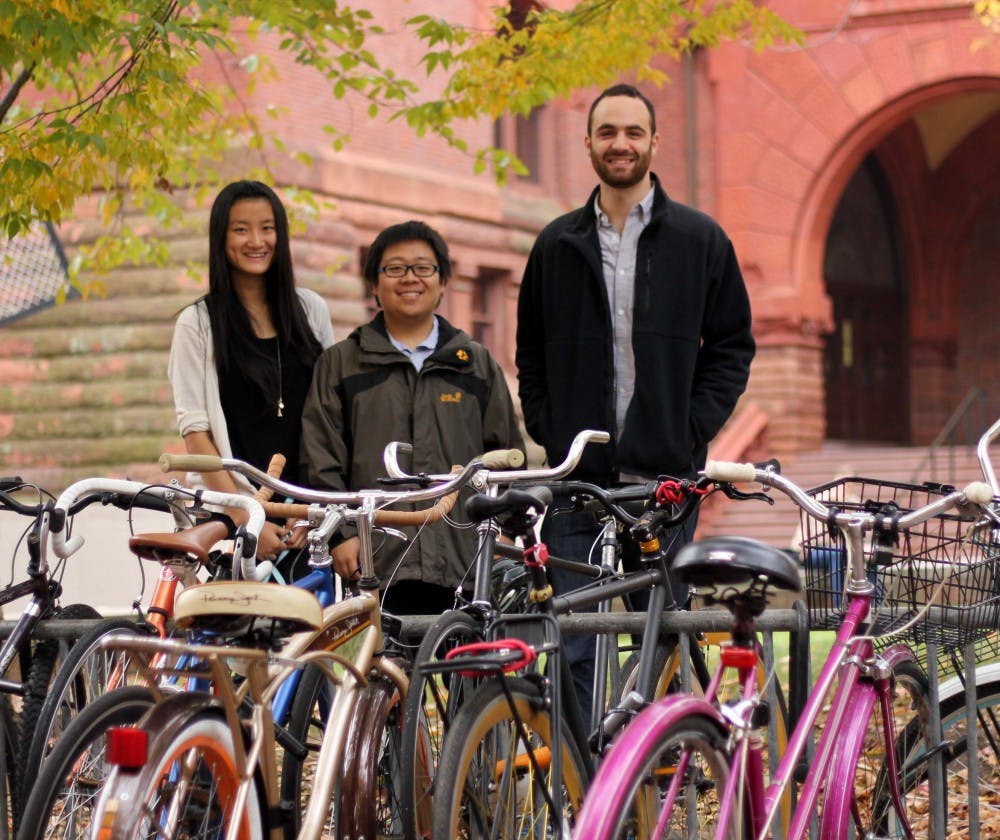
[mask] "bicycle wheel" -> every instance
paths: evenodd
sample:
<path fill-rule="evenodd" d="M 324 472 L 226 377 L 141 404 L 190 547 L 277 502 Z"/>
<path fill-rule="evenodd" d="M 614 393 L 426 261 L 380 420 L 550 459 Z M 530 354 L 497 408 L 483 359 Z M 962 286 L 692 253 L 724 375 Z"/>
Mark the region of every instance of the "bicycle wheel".
<path fill-rule="evenodd" d="M 557 827 L 565 832 L 574 821 L 588 780 L 582 756 L 567 727 L 563 724 L 562 779 L 563 813 L 552 814 L 546 796 L 550 783 L 551 722 L 544 698 L 536 682 L 515 677 L 506 681 L 514 704 L 512 709 L 500 680 L 490 680 L 473 693 L 453 721 L 440 758 L 433 801 L 433 837 L 458 838 L 500 837 L 511 838 L 547 838 Z M 523 727 L 519 733 L 514 717 L 515 712 Z"/>
<path fill-rule="evenodd" d="M 624 731 L 601 762 L 578 817 L 573 836 L 590 840 L 616 840 L 623 838 L 713 838 L 718 836 L 718 820 L 722 795 L 729 772 L 726 731 L 715 718 L 696 713 L 677 718 L 671 713 L 669 702 L 648 706 Z M 741 836 L 741 825 L 731 825 L 723 835 L 735 840 Z"/>
<path fill-rule="evenodd" d="M 142 687 L 128 687 L 94 699 L 67 727 L 51 751 L 43 769 L 38 775 L 25 805 L 18 840 L 42 840 L 46 838 L 81 839 L 90 836 L 93 807 L 110 769 L 105 761 L 105 735 L 109 727 L 134 725 L 153 704 L 152 694 Z"/>
<path fill-rule="evenodd" d="M 16 747 L 17 753 L 18 786 L 14 806 L 14 825 L 19 825 L 20 812 L 30 793 L 36 774 L 28 758 L 35 733 L 41 721 L 48 720 L 44 715 L 44 707 L 50 694 L 53 675 L 61 666 L 60 662 L 67 660 L 72 649 L 65 640 L 47 639 L 36 642 L 33 647 L 30 666 L 24 681 L 24 695 L 19 720 L 19 735 Z M 84 604 L 72 604 L 53 612 L 52 619 L 60 620 L 101 619 L 100 615 L 94 608 Z"/>
<path fill-rule="evenodd" d="M 128 684 L 132 676 L 129 666 L 130 656 L 126 651 L 101 651 L 99 646 L 102 639 L 115 633 L 139 633 L 144 631 L 135 622 L 127 619 L 108 619 L 96 625 L 80 637 L 70 650 L 47 689 L 37 717 L 37 723 L 21 759 L 22 784 L 28 795 L 44 761 L 56 742 L 72 720 L 90 703 L 96 699 Z"/>
<path fill-rule="evenodd" d="M 454 673 L 421 675 L 421 667 L 442 661 L 449 650 L 457 646 L 482 640 L 482 626 L 465 612 L 454 610 L 442 614 L 426 633 L 418 649 L 413 665 L 410 685 L 406 700 L 401 735 L 402 766 L 404 770 L 399 790 L 404 836 L 421 837 L 429 836 L 433 782 L 445 734 L 456 713 L 473 687 L 473 682 Z"/>
<path fill-rule="evenodd" d="M 305 756 L 296 756 L 292 750 L 286 749 L 284 753 L 281 777 L 281 799 L 286 824 L 285 836 L 290 840 L 298 835 L 304 806 L 314 777 L 316 760 L 323 738 L 335 688 L 318 667 L 309 665 L 303 672 L 296 690 L 288 720 L 287 733 L 305 747 Z M 334 804 L 340 800 L 339 791 L 333 798 Z M 328 832 L 332 832 L 332 823 L 326 827 Z"/>
<path fill-rule="evenodd" d="M 17 790 L 16 753 L 18 734 L 16 719 L 8 695 L 0 695 L 0 736 L 3 740 L 0 752 L 0 784 L 4 788 L 0 793 L 0 824 L 4 829 L 0 836 L 13 836 L 13 800 Z"/>
<path fill-rule="evenodd" d="M 967 710 L 964 693 L 941 699 L 940 710 L 942 733 L 940 753 L 944 768 L 944 801 L 938 805 L 946 808 L 948 830 L 967 837 L 969 826 L 969 804 L 967 790 L 970 758 L 967 747 Z M 987 837 L 1000 816 L 1000 680 L 992 679 L 977 685 L 977 723 L 978 745 L 975 757 L 979 780 L 978 812 L 982 836 Z M 902 786 L 906 794 L 907 815 L 916 836 L 930 836 L 932 807 L 929 773 L 928 731 L 926 717 L 913 717 L 897 738 L 896 751 L 901 770 Z M 896 818 L 888 800 L 886 772 L 882 766 L 876 786 L 875 797 L 876 828 L 881 836 L 896 837 Z"/>
<path fill-rule="evenodd" d="M 101 838 L 150 838 L 157 837 L 213 838 L 224 837 L 235 820 L 240 838 L 259 840 L 265 835 L 259 773 L 255 771 L 244 808 L 236 810 L 236 799 L 240 783 L 235 758 L 232 732 L 216 702 L 210 696 L 190 692 L 167 698 L 154 706 L 137 724 L 150 735 L 146 764 L 137 770 L 114 766 L 99 800 L 94 820 L 102 826 Z"/>

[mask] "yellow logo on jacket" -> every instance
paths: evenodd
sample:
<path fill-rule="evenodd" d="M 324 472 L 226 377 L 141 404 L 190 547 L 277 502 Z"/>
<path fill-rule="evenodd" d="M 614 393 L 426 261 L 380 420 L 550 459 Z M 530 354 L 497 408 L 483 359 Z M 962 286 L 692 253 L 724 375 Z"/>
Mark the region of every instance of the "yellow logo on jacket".
<path fill-rule="evenodd" d="M 444 403 L 460 403 L 462 400 L 462 391 L 457 391 L 453 393 L 444 392 L 440 396 L 440 401 Z"/>
<path fill-rule="evenodd" d="M 459 360 L 465 362 L 469 360 L 469 355 L 467 351 L 463 349 L 459 349 L 456 351 L 456 355 Z"/>

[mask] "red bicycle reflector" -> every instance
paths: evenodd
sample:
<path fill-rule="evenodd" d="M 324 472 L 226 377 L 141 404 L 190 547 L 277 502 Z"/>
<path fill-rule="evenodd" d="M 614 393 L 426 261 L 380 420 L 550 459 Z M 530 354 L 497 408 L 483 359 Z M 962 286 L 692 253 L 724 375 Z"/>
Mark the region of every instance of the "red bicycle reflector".
<path fill-rule="evenodd" d="M 106 738 L 106 746 L 105 753 L 107 761 L 112 765 L 127 768 L 136 768 L 141 767 L 146 763 L 148 746 L 148 734 L 145 730 L 128 727 L 115 727 L 107 729 Z"/>
<path fill-rule="evenodd" d="M 721 659 L 723 664 L 728 667 L 743 668 L 751 668 L 755 667 L 758 661 L 756 651 L 750 648 L 734 647 L 727 646 L 722 648 L 721 653 Z"/>

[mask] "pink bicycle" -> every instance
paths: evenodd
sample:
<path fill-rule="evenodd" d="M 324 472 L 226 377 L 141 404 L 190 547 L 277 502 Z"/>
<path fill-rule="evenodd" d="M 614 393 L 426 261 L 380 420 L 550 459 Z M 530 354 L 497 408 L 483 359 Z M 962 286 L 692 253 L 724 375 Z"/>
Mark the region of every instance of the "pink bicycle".
<path fill-rule="evenodd" d="M 912 837 L 902 770 L 896 765 L 894 668 L 916 659 L 908 647 L 897 644 L 875 652 L 872 636 L 905 612 L 908 626 L 925 620 L 928 611 L 947 612 L 967 570 L 997 561 L 983 546 L 991 544 L 997 524 L 987 508 L 993 495 L 987 484 L 975 483 L 960 491 L 928 492 L 929 502 L 911 510 L 854 504 L 849 510 L 819 500 L 779 474 L 747 464 L 709 463 L 704 474 L 718 482 L 754 481 L 784 492 L 811 518 L 842 538 L 827 561 L 844 564 L 842 612 L 835 642 L 779 761 L 767 780 L 762 733 L 768 714 L 755 678 L 758 655 L 753 626 L 773 589 L 800 591 L 800 568 L 788 554 L 753 540 L 738 537 L 705 539 L 685 547 L 675 560 L 672 571 L 708 601 L 732 613 L 732 642 L 726 646 L 704 697 L 671 695 L 643 709 L 622 733 L 602 761 L 575 823 L 573 837 L 582 840 L 621 838 L 784 838 L 800 840 L 813 828 L 825 840 L 846 838 L 853 825 L 854 836 L 867 838 Z M 859 758 L 877 748 L 886 789 L 876 795 L 876 785 L 858 784 Z M 738 674 L 739 698 L 727 703 L 719 695 L 723 677 L 732 670 Z M 781 802 L 794 779 L 801 783 L 788 825 L 782 825 Z M 925 584 L 898 601 L 907 577 L 920 579 Z M 927 576 L 927 566 L 948 568 L 934 585 Z M 825 710 L 825 724 L 812 754 L 812 737 Z M 874 748 L 868 740 L 874 731 L 883 746 Z"/>

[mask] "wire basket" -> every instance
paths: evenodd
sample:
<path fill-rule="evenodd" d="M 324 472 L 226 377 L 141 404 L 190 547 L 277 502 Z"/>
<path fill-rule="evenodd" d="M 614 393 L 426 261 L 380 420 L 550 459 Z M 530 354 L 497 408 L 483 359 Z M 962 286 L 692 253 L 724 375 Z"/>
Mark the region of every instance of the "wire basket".
<path fill-rule="evenodd" d="M 993 523 L 985 519 L 970 518 L 955 510 L 931 519 L 908 532 L 901 532 L 895 540 L 888 534 L 866 536 L 864 551 L 868 580 L 875 586 L 871 634 L 919 645 L 937 644 L 944 654 L 986 637 L 1000 625 L 1000 534 Z M 840 532 L 802 513 L 802 550 L 806 570 L 807 600 L 812 627 L 832 630 L 839 626 L 845 601 L 844 591 L 849 575 L 843 537 Z M 947 494 L 954 488 L 938 485 L 914 485 L 864 478 L 846 477 L 810 490 L 810 495 L 842 512 L 874 512 L 890 515 L 907 513 Z"/>

